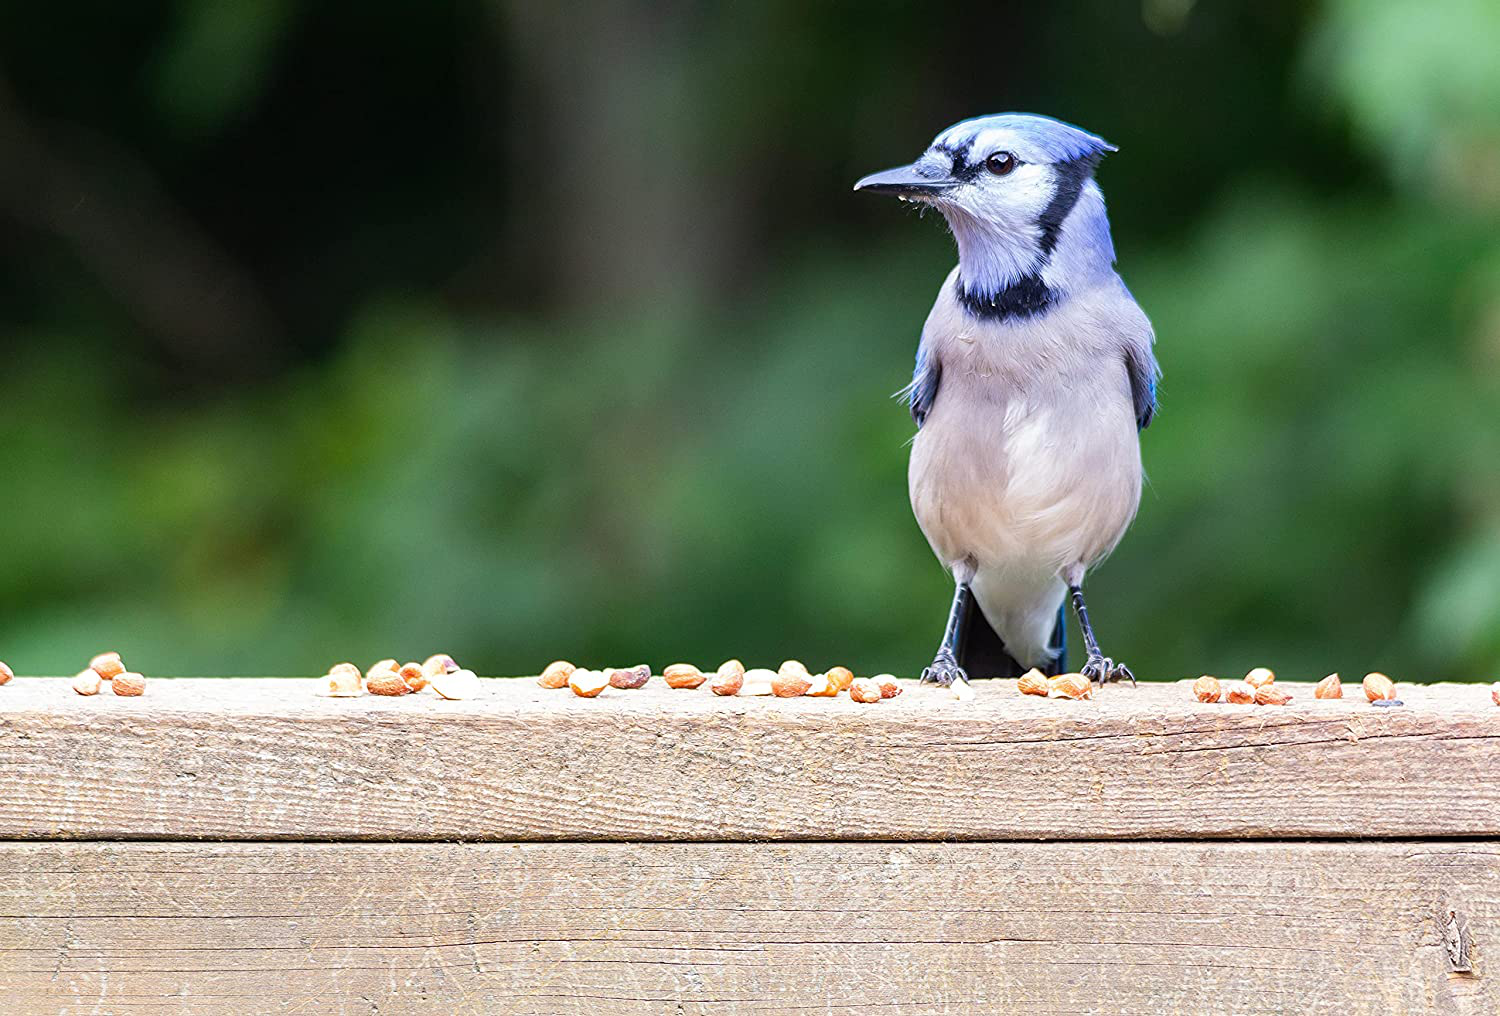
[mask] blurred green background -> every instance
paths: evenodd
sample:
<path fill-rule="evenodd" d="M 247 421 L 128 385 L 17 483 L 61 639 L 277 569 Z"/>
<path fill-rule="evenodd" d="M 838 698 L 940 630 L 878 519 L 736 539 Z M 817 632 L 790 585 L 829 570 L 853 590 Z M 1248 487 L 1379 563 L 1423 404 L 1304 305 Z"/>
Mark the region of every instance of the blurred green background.
<path fill-rule="evenodd" d="M 940 128 L 970 115 L 1014 109 L 1048 113 L 1097 131 L 1121 147 L 1101 168 L 1124 277 L 1157 326 L 1162 412 L 1143 440 L 1149 483 L 1137 525 L 1091 583 L 1091 605 L 1107 649 L 1151 678 L 1272 666 L 1288 678 L 1383 669 L 1400 679 L 1500 678 L 1500 5 L 1491 0 L 1195 3 L 1191 0 L 963 6 L 908 2 L 318 4 L 314 2 L 0 4 L 0 655 L 22 673 L 71 673 L 108 647 L 148 674 L 292 674 L 446 649 L 483 673 L 532 673 L 557 655 L 595 664 L 802 660 L 913 674 L 931 657 L 951 593 L 906 504 L 907 412 L 889 396 L 907 380 L 921 322 L 955 255 L 940 219 L 849 191 L 858 175 L 913 159 Z"/>

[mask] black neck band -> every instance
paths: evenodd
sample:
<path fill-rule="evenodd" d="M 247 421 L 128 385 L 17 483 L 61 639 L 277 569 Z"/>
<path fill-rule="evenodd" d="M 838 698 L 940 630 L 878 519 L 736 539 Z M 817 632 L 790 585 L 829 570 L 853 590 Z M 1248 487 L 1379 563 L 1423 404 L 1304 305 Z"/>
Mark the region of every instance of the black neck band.
<path fill-rule="evenodd" d="M 1004 321 L 1026 319 L 1044 312 L 1057 303 L 1058 293 L 1046 285 L 1038 273 L 1031 273 L 1012 283 L 992 296 L 976 294 L 967 289 L 961 275 L 956 281 L 956 291 L 959 302 L 968 312 L 981 319 Z"/>

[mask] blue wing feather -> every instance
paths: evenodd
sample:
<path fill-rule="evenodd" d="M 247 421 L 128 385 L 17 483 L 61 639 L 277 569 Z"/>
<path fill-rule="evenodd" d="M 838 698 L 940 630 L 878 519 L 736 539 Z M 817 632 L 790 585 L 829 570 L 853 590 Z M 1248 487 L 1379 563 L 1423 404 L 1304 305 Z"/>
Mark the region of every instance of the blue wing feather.
<path fill-rule="evenodd" d="M 1150 425 L 1157 411 L 1157 382 L 1160 376 L 1160 370 L 1152 351 L 1148 348 L 1144 350 L 1126 349 L 1126 363 L 1131 389 L 1135 414 L 1139 429 L 1143 430 Z"/>
<path fill-rule="evenodd" d="M 935 400 L 941 377 L 941 366 L 934 358 L 929 356 L 924 346 L 919 345 L 912 381 L 899 392 L 898 396 L 907 402 L 913 419 L 920 430 Z"/>

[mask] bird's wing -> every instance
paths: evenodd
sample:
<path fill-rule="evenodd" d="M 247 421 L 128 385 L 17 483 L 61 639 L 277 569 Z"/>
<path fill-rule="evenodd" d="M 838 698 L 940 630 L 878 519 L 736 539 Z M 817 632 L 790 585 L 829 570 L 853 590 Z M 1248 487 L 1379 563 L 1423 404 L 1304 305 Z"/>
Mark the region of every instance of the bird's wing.
<path fill-rule="evenodd" d="M 930 354 L 925 339 L 917 349 L 916 363 L 912 381 L 897 394 L 908 403 L 911 415 L 920 430 L 935 400 L 941 379 L 941 366 L 936 357 Z"/>
<path fill-rule="evenodd" d="M 1123 297 L 1119 316 L 1122 329 L 1124 361 L 1131 390 L 1134 410 L 1139 429 L 1143 430 L 1150 425 L 1157 411 L 1157 386 L 1161 372 L 1153 351 L 1154 332 L 1148 318 L 1135 302 L 1122 283 L 1120 287 Z"/>

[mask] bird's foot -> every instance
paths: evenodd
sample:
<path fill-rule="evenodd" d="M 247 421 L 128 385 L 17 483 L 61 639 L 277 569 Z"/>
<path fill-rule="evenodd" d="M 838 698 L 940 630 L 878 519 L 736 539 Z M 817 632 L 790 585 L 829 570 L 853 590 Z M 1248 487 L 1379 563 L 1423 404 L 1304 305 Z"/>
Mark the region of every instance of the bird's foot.
<path fill-rule="evenodd" d="M 1109 682 L 1127 680 L 1135 687 L 1136 681 L 1130 669 L 1122 663 L 1117 665 L 1112 659 L 1099 655 L 1089 657 L 1080 673 L 1101 685 Z"/>
<path fill-rule="evenodd" d="M 931 682 L 943 687 L 949 687 L 955 680 L 968 681 L 968 675 L 957 663 L 953 654 L 945 649 L 939 652 L 931 665 L 924 670 L 919 683 L 925 684 Z"/>

